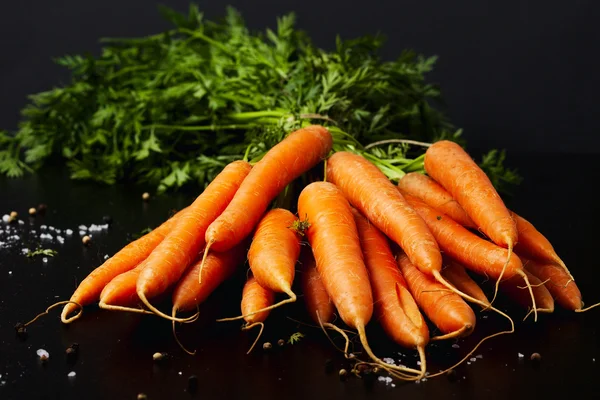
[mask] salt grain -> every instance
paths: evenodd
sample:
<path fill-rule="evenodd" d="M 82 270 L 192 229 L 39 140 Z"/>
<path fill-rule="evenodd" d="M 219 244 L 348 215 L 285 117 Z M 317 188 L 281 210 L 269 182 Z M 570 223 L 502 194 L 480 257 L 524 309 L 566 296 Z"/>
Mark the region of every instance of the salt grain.
<path fill-rule="evenodd" d="M 81 236 L 87 235 L 86 234 L 86 232 L 81 230 L 79 232 L 80 237 Z"/>
<path fill-rule="evenodd" d="M 476 356 L 476 358 L 481 359 L 483 358 L 483 355 L 480 354 Z"/>
<path fill-rule="evenodd" d="M 3 222 L 8 223 L 10 220 L 10 216 L 6 214 L 2 217 Z"/>
<path fill-rule="evenodd" d="M 68 373 L 68 377 L 71 378 L 75 377 L 76 376 L 76 372 L 74 371 L 72 371 Z"/>
<path fill-rule="evenodd" d="M 69 236 L 73 234 L 73 230 L 69 229 L 66 229 L 65 233 Z"/>
<path fill-rule="evenodd" d="M 104 260 L 107 260 L 109 257 L 109 255 L 105 255 L 104 258 Z"/>
<path fill-rule="evenodd" d="M 47 226 L 46 225 L 42 225 L 41 224 L 40 229 L 45 230 L 47 229 Z"/>
<path fill-rule="evenodd" d="M 180 375 L 181 377 L 182 373 L 181 370 L 180 372 L 179 370 L 178 375 Z"/>
<path fill-rule="evenodd" d="M 520 353 L 518 353 L 518 357 L 521 358 L 525 357 L 524 356 L 524 354 Z"/>
<path fill-rule="evenodd" d="M 47 263 L 48 262 L 48 258 L 47 257 L 43 257 L 45 258 L 42 258 L 43 263 Z"/>
<path fill-rule="evenodd" d="M 18 220 L 19 225 L 24 225 L 24 221 L 22 220 Z"/>
<path fill-rule="evenodd" d="M 84 231 L 88 229 L 87 228 L 85 225 L 79 225 L 78 228 L 80 231 Z"/>
<path fill-rule="evenodd" d="M 11 275 L 12 275 L 12 271 L 9 271 L 8 274 Z"/>
<path fill-rule="evenodd" d="M 49 357 L 49 353 L 44 349 L 38 349 L 36 352 L 36 353 L 40 358 L 44 358 L 48 359 Z"/>
<path fill-rule="evenodd" d="M 474 357 L 470 358 L 471 363 L 472 362 L 475 362 L 477 359 Z"/>
<path fill-rule="evenodd" d="M 387 357 L 382 360 L 386 363 L 393 365 L 395 365 L 395 360 L 391 358 Z"/>
<path fill-rule="evenodd" d="M 467 365 L 471 365 L 471 362 L 467 362 Z"/>
<path fill-rule="evenodd" d="M 50 226 L 48 229 L 52 231 L 56 230 L 55 229 L 54 227 Z"/>
<path fill-rule="evenodd" d="M 461 347 L 457 344 L 454 344 L 453 343 L 452 348 L 458 348 Z"/>

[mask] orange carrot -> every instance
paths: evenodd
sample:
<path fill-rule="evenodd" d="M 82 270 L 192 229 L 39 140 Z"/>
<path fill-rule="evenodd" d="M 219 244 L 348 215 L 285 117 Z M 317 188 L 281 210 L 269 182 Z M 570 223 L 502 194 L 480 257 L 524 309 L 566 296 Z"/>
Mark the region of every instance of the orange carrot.
<path fill-rule="evenodd" d="M 320 324 L 321 322 L 326 323 L 332 321 L 335 310 L 334 306 L 320 277 L 312 251 L 309 247 L 305 247 L 302 252 L 300 258 L 300 264 L 302 272 L 301 277 L 301 281 L 302 291 L 308 312 L 313 321 Z"/>
<path fill-rule="evenodd" d="M 355 207 L 378 228 L 405 250 L 411 261 L 423 271 L 429 274 L 441 270 L 442 258 L 438 245 L 426 225 L 412 208 L 408 204 L 396 188 L 378 168 L 362 156 L 347 152 L 337 152 L 328 159 L 327 166 L 327 179 L 339 187 L 351 204 Z"/>
<path fill-rule="evenodd" d="M 205 238 L 207 245 L 206 255 L 210 248 L 219 251 L 226 251 L 234 246 L 250 234 L 266 211 L 269 204 L 288 184 L 324 159 L 332 148 L 333 141 L 330 132 L 324 127 L 317 125 L 312 125 L 293 132 L 267 152 L 261 160 L 257 162 L 231 202 L 224 211 L 206 230 Z"/>
<path fill-rule="evenodd" d="M 430 206 L 444 213 L 457 222 L 464 226 L 472 228 L 477 228 L 475 224 L 456 200 L 438 183 L 429 177 L 417 172 L 412 172 L 407 174 L 399 180 L 398 187 L 404 192 L 418 198 Z"/>
<path fill-rule="evenodd" d="M 526 308 L 536 307 L 538 312 L 551 313 L 554 311 L 554 300 L 551 294 L 542 281 L 526 270 L 524 270 L 532 287 L 535 298 L 535 304 L 533 307 L 531 298 L 524 289 L 523 285 L 525 283 L 522 276 L 515 276 L 500 283 L 500 290 L 504 292 L 507 296 L 520 305 Z M 530 314 L 528 313 L 525 319 Z"/>
<path fill-rule="evenodd" d="M 481 231 L 497 245 L 508 248 L 507 258 L 496 284 L 494 295 L 490 303 L 494 302 L 497 292 L 499 283 L 510 260 L 513 249 L 518 240 L 518 233 L 516 225 L 504 203 L 486 174 L 460 145 L 451 141 L 443 140 L 435 143 L 426 150 L 424 164 L 426 172 L 430 176 L 449 192 L 452 197 L 458 202 Z"/>
<path fill-rule="evenodd" d="M 565 309 L 574 311 L 581 310 L 583 306 L 582 296 L 580 291 L 575 282 L 571 279 L 569 275 L 562 267 L 550 262 L 541 262 L 527 259 L 523 259 L 525 269 L 542 281 L 548 281 L 545 285 L 548 290 L 553 296 L 558 304 Z"/>
<path fill-rule="evenodd" d="M 375 303 L 375 309 L 384 330 L 394 341 L 404 347 L 417 349 L 421 359 L 421 370 L 425 375 L 426 363 L 424 348 L 429 340 L 429 331 L 426 323 L 414 299 L 408 289 L 407 284 L 399 270 L 387 238 L 361 214 L 354 208 L 353 213 L 363 253 L 373 292 Z"/>
<path fill-rule="evenodd" d="M 210 294 L 222 283 L 230 277 L 238 266 L 243 263 L 246 255 L 246 243 L 244 242 L 226 252 L 213 252 L 206 258 L 205 267 L 203 272 L 204 278 L 201 284 L 198 281 L 198 274 L 200 266 L 201 256 L 196 262 L 190 266 L 175 288 L 172 295 L 173 311 L 173 316 L 180 311 L 192 311 L 200 304 L 205 301 Z"/>
<path fill-rule="evenodd" d="M 450 291 L 444 286 L 421 272 L 414 266 L 403 252 L 399 252 L 397 259 L 398 265 L 402 274 L 406 280 L 410 291 L 419 306 L 433 323 L 445 335 L 432 338 L 432 340 L 438 340 L 462 337 L 470 334 L 473 330 L 475 326 L 476 320 L 475 314 L 469 305 L 458 295 Z"/>
<path fill-rule="evenodd" d="M 256 326 L 260 326 L 259 334 L 250 348 L 246 354 L 250 353 L 258 341 L 264 329 L 264 323 L 270 312 L 269 306 L 273 305 L 275 297 L 275 293 L 272 291 L 263 287 L 257 282 L 255 278 L 251 276 L 246 282 L 243 288 L 241 306 L 241 312 L 246 322 L 242 330 L 248 330 Z"/>
<path fill-rule="evenodd" d="M 105 309 L 117 311 L 126 311 L 142 313 L 152 313 L 136 306 L 140 305 L 141 302 L 136 292 L 136 283 L 140 273 L 144 266 L 143 262 L 133 269 L 120 274 L 111 280 L 103 289 L 100 295 L 99 302 L 99 307 Z"/>
<path fill-rule="evenodd" d="M 442 275 L 453 285 L 459 290 L 477 299 L 483 303 L 489 305 L 489 301 L 481 288 L 468 274 L 463 266 L 452 260 L 447 259 L 445 262 L 444 268 L 442 271 Z"/>
<path fill-rule="evenodd" d="M 575 280 L 567 268 L 565 264 L 557 254 L 552 245 L 545 236 L 534 227 L 529 221 L 513 212 L 511 214 L 516 223 L 519 237 L 519 241 L 515 246 L 515 250 L 518 254 L 542 261 L 546 261 L 558 264 L 565 270 L 571 280 Z"/>
<path fill-rule="evenodd" d="M 187 268 L 194 260 L 204 245 L 204 235 L 208 226 L 227 206 L 251 169 L 251 165 L 244 161 L 234 161 L 225 167 L 196 199 L 165 238 L 147 258 L 137 280 L 136 290 L 140 299 L 150 310 L 167 319 L 174 318 L 156 309 L 148 300 L 162 293 L 177 282 Z"/>
<path fill-rule="evenodd" d="M 421 375 L 421 371 L 390 365 L 376 357 L 371 350 L 367 341 L 365 327 L 371 318 L 373 311 L 373 297 L 356 227 L 350 206 L 341 191 L 333 183 L 323 182 L 317 182 L 307 185 L 302 191 L 298 200 L 298 214 L 306 217 L 310 224 L 307 233 L 308 240 L 312 248 L 318 270 L 326 290 L 337 309 L 342 319 L 349 327 L 357 330 L 362 344 L 368 355 L 379 364 L 386 368 Z M 402 375 L 408 379 L 420 379 Z"/>
<path fill-rule="evenodd" d="M 100 294 L 106 285 L 115 277 L 134 268 L 145 259 L 164 238 L 177 222 L 184 210 L 182 210 L 175 215 L 147 234 L 127 245 L 106 261 L 90 273 L 79 285 L 71 297 L 71 301 L 78 303 L 82 305 L 87 305 L 93 302 L 98 301 Z M 74 303 L 67 303 L 64 308 L 61 315 L 61 319 L 63 323 L 69 323 L 78 318 L 79 314 L 74 317 L 68 318 L 68 315 L 74 311 L 77 307 Z"/>
<path fill-rule="evenodd" d="M 405 198 L 422 218 L 428 226 L 442 250 L 451 258 L 457 261 L 467 268 L 479 274 L 499 280 L 503 274 L 508 279 L 516 275 L 521 275 L 527 280 L 521 261 L 517 256 L 507 257 L 508 250 L 494 244 L 478 236 L 443 214 L 430 207 L 415 197 L 404 193 Z M 529 287 L 530 295 L 535 304 L 533 292 Z M 505 260 L 509 261 L 507 265 Z"/>

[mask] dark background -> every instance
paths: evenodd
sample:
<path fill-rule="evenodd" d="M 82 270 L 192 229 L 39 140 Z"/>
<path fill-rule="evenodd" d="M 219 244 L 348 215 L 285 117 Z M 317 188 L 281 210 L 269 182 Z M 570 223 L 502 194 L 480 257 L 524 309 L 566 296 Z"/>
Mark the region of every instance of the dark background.
<path fill-rule="evenodd" d="M 430 79 L 440 84 L 448 106 L 448 114 L 457 126 L 463 127 L 471 149 L 499 147 L 513 152 L 524 151 L 597 152 L 600 139 L 596 132 L 595 112 L 597 104 L 596 95 L 600 90 L 598 51 L 600 28 L 597 22 L 600 9 L 596 0 L 487 1 L 405 0 L 401 1 L 375 0 L 364 2 L 313 0 L 199 1 L 208 19 L 223 15 L 225 5 L 230 4 L 240 10 L 252 28 L 259 29 L 274 25 L 275 17 L 290 11 L 296 11 L 299 27 L 309 32 L 319 46 L 332 47 L 336 33 L 345 38 L 380 32 L 389 37 L 383 55 L 390 59 L 407 47 L 428 55 L 439 54 L 439 64 Z M 109 36 L 138 36 L 159 32 L 168 27 L 157 12 L 154 1 L 142 0 L 63 1 L 5 0 L 0 7 L 0 128 L 16 129 L 20 110 L 25 104 L 27 94 L 41 91 L 68 79 L 68 75 L 50 59 L 69 53 L 98 52 L 98 38 Z M 164 0 L 161 2 L 183 12 L 189 6 L 189 0 Z"/>

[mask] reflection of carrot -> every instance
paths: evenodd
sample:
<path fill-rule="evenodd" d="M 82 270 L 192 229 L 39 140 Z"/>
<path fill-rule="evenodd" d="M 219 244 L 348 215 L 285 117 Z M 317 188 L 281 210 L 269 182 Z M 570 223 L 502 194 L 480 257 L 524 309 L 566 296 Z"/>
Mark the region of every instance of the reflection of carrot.
<path fill-rule="evenodd" d="M 140 263 L 145 260 L 148 256 L 164 238 L 168 234 L 179 219 L 183 212 L 182 210 L 149 233 L 125 246 L 118 252 L 89 274 L 79 285 L 69 300 L 83 305 L 87 305 L 99 300 L 100 293 L 111 280 L 117 276 L 134 268 Z M 61 319 L 63 323 L 70 323 L 79 317 L 80 313 L 73 317 L 68 318 L 69 314 L 76 310 L 77 306 L 72 303 L 67 303 L 64 308 L 61 315 Z"/>
<path fill-rule="evenodd" d="M 475 224 L 456 200 L 438 183 L 429 177 L 417 172 L 412 172 L 407 174 L 398 181 L 398 186 L 402 191 L 420 199 L 425 203 L 449 216 L 451 218 L 462 225 L 472 228 L 476 228 Z"/>
<path fill-rule="evenodd" d="M 452 260 L 446 260 L 442 274 L 452 285 L 462 292 L 468 294 L 468 295 L 477 299 L 483 303 L 489 305 L 489 301 L 481 288 L 468 274 L 463 266 Z"/>
<path fill-rule="evenodd" d="M 546 287 L 561 307 L 572 311 L 581 310 L 583 306 L 582 296 L 580 291 L 575 282 L 571 279 L 569 275 L 562 267 L 550 262 L 540 262 L 532 260 L 523 259 L 525 269 L 545 283 Z"/>
<path fill-rule="evenodd" d="M 398 265 L 402 274 L 406 280 L 409 289 L 417 303 L 427 316 L 444 335 L 431 339 L 437 340 L 461 337 L 469 335 L 473 330 L 475 326 L 476 320 L 475 314 L 469 305 L 458 295 L 452 292 L 432 278 L 422 273 L 411 263 L 403 252 L 400 252 L 397 257 Z"/>
<path fill-rule="evenodd" d="M 258 341 L 264 329 L 264 323 L 270 312 L 270 308 L 269 307 L 273 305 L 275 296 L 274 292 L 261 286 L 254 277 L 250 277 L 245 283 L 242 294 L 241 309 L 242 314 L 246 323 L 242 329 L 244 330 L 248 330 L 256 326 L 260 327 L 259 333 L 247 353 L 248 355 L 250 353 Z"/>
<path fill-rule="evenodd" d="M 424 164 L 426 172 L 430 176 L 449 192 L 452 197 L 459 203 L 477 227 L 497 245 L 508 248 L 507 258 L 497 281 L 494 295 L 490 303 L 493 303 L 497 292 L 498 286 L 511 259 L 513 249 L 518 239 L 518 234 L 516 225 L 504 203 L 486 174 L 465 151 L 461 146 L 454 142 L 443 140 L 435 143 L 426 150 Z"/>
<path fill-rule="evenodd" d="M 225 167 L 187 209 L 185 213 L 165 238 L 148 257 L 144 262 L 144 267 L 141 271 L 137 281 L 136 291 L 141 301 L 154 313 L 167 319 L 174 318 L 156 309 L 148 300 L 163 293 L 180 279 L 187 268 L 195 259 L 204 245 L 204 235 L 208 226 L 227 206 L 251 169 L 250 164 L 244 161 L 234 161 Z"/>
<path fill-rule="evenodd" d="M 207 246 L 206 255 L 211 248 L 217 251 L 226 251 L 234 246 L 250 234 L 266 211 L 269 204 L 288 184 L 318 163 L 327 156 L 332 147 L 332 137 L 328 130 L 322 126 L 312 125 L 293 132 L 267 152 L 261 160 L 257 162 L 231 202 L 224 211 L 208 228 L 205 235 Z"/>
<path fill-rule="evenodd" d="M 408 289 L 407 284 L 399 269 L 386 237 L 362 215 L 356 209 L 352 209 L 354 216 L 366 265 L 369 275 L 375 303 L 375 311 L 384 330 L 393 340 L 404 347 L 417 349 L 421 359 L 421 370 L 424 377 L 426 370 L 425 347 L 429 340 L 429 331 L 426 323 Z"/>
<path fill-rule="evenodd" d="M 373 360 L 389 369 L 420 375 L 420 371 L 390 365 L 376 357 L 371 350 L 367 341 L 365 327 L 371 318 L 373 311 L 373 297 L 356 227 L 350 206 L 341 191 L 330 182 L 314 182 L 304 188 L 298 199 L 298 209 L 299 215 L 305 216 L 310 223 L 307 233 L 308 240 L 313 250 L 317 267 L 324 285 L 342 319 L 348 326 L 357 330 L 365 351 Z"/>

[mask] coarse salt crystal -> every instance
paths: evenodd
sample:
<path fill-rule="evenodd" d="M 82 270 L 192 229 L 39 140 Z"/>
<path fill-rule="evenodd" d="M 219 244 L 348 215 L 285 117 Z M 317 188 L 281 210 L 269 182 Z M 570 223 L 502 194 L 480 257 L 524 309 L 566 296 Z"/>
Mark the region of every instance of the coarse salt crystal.
<path fill-rule="evenodd" d="M 452 348 L 458 348 L 461 347 L 457 344 L 454 344 L 453 343 Z"/>
<path fill-rule="evenodd" d="M 36 352 L 36 354 L 39 356 L 37 357 L 43 358 L 41 357 L 49 358 L 49 353 L 44 349 L 38 349 Z"/>
<path fill-rule="evenodd" d="M 42 225 L 41 224 L 40 229 L 44 230 L 48 228 L 47 227 L 46 225 Z"/>
<path fill-rule="evenodd" d="M 421 365 L 421 361 L 417 361 L 416 363 L 419 367 Z"/>
<path fill-rule="evenodd" d="M 483 358 L 483 355 L 480 354 L 476 356 L 476 358 L 481 359 Z"/>
<path fill-rule="evenodd" d="M 518 353 L 518 357 L 521 358 L 525 357 L 524 356 L 524 354 L 520 353 Z"/>
<path fill-rule="evenodd" d="M 178 375 L 182 375 L 182 372 L 180 371 L 179 370 Z"/>
<path fill-rule="evenodd" d="M 23 225 L 24 223 L 24 221 L 22 220 L 18 220 L 19 225 Z"/>
<path fill-rule="evenodd" d="M 395 387 L 396 386 L 393 382 L 391 385 L 391 387 Z"/>
<path fill-rule="evenodd" d="M 11 275 L 12 275 L 12 271 L 9 271 L 8 274 Z"/>
<path fill-rule="evenodd" d="M 55 229 L 55 233 L 60 234 L 62 231 L 59 229 Z"/>
<path fill-rule="evenodd" d="M 470 358 L 471 363 L 472 362 L 475 362 L 477 359 L 474 357 Z"/>
<path fill-rule="evenodd" d="M 471 362 L 467 362 L 467 365 L 471 365 Z"/>
<path fill-rule="evenodd" d="M 66 229 L 65 233 L 68 235 L 72 235 L 73 234 L 73 230 L 69 229 Z"/>
<path fill-rule="evenodd" d="M 109 257 L 109 255 L 105 255 L 104 258 L 104 260 L 107 260 Z"/>
<path fill-rule="evenodd" d="M 68 377 L 74 377 L 76 376 L 76 372 L 74 371 L 72 371 L 68 373 Z"/>
<path fill-rule="evenodd" d="M 81 230 L 79 232 L 80 236 L 82 236 L 86 235 L 86 232 Z"/>
<path fill-rule="evenodd" d="M 391 358 L 387 357 L 382 359 L 386 363 L 390 364 L 395 365 L 395 360 Z"/>
<path fill-rule="evenodd" d="M 57 236 L 57 240 L 58 240 L 60 244 L 64 244 L 64 240 L 65 241 L 63 237 L 61 236 Z"/>
<path fill-rule="evenodd" d="M 52 231 L 53 231 L 56 229 L 52 226 L 51 225 L 48 229 Z"/>
<path fill-rule="evenodd" d="M 2 217 L 3 222 L 8 223 L 10 220 L 10 216 L 6 214 Z"/>
<path fill-rule="evenodd" d="M 10 238 L 14 240 L 15 240 L 15 241 L 20 239 L 21 238 L 17 235 L 14 235 Z"/>
<path fill-rule="evenodd" d="M 42 258 L 43 263 L 47 263 L 48 262 L 48 258 L 47 257 L 43 257 L 45 258 Z"/>
<path fill-rule="evenodd" d="M 79 225 L 78 228 L 80 231 L 83 230 L 87 230 L 87 227 L 84 225 Z"/>

